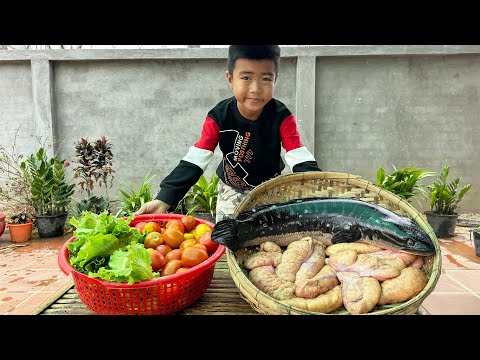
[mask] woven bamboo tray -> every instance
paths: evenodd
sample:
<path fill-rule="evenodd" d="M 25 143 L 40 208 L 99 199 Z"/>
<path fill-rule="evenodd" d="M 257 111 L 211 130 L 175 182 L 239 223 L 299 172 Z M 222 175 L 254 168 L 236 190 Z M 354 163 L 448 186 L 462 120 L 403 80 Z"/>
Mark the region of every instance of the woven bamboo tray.
<path fill-rule="evenodd" d="M 409 300 L 401 303 L 378 306 L 367 314 L 386 315 L 406 315 L 415 314 L 425 298 L 432 292 L 439 278 L 441 269 L 441 257 L 439 243 L 432 229 L 424 217 L 410 204 L 401 198 L 390 192 L 378 187 L 356 175 L 334 172 L 307 172 L 282 175 L 263 183 L 252 190 L 236 208 L 232 218 L 236 218 L 241 213 L 257 206 L 287 201 L 296 198 L 323 197 L 350 198 L 371 202 L 395 212 L 400 215 L 412 218 L 432 239 L 435 249 L 435 253 L 425 259 L 423 270 L 427 273 L 428 280 L 427 284 L 421 292 Z M 321 313 L 309 311 L 293 307 L 271 297 L 262 292 L 249 281 L 247 271 L 241 266 L 248 253 L 244 248 L 234 252 L 227 249 L 227 261 L 230 273 L 242 297 L 253 309 L 262 314 L 306 314 L 325 315 Z M 329 314 L 349 314 L 343 307 Z"/>

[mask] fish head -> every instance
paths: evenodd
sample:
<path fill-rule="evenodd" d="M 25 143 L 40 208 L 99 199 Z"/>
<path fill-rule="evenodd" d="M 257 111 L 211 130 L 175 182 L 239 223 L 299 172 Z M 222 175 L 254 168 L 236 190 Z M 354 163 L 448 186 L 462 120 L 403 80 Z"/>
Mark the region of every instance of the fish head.
<path fill-rule="evenodd" d="M 211 238 L 213 241 L 221 245 L 225 246 L 231 250 L 236 250 L 241 247 L 240 240 L 238 236 L 238 227 L 237 223 L 235 219 L 226 218 L 216 223 L 212 231 Z"/>
<path fill-rule="evenodd" d="M 404 225 L 400 223 L 399 228 L 406 234 L 402 240 L 401 250 L 410 253 L 417 255 L 423 256 L 427 256 L 431 255 L 435 253 L 435 248 L 433 242 L 431 238 L 426 232 L 421 229 L 412 221 L 411 224 Z"/>

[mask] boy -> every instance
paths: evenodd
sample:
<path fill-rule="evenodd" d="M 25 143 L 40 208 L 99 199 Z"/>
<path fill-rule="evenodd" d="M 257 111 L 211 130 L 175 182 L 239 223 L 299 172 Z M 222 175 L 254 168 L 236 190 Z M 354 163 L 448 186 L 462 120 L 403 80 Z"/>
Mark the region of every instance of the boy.
<path fill-rule="evenodd" d="M 279 73 L 280 49 L 279 45 L 230 45 L 228 53 L 226 80 L 234 96 L 222 101 L 209 111 L 204 122 L 200 138 L 190 149 L 177 166 L 160 184 L 160 190 L 155 200 L 146 203 L 134 214 L 153 213 L 164 213 L 175 208 L 178 203 L 204 172 L 213 157 L 215 148 L 219 145 L 223 158 L 216 171 L 219 178 L 216 218 L 217 222 L 231 215 L 240 201 L 257 185 L 280 174 L 285 166 L 281 157 L 281 146 L 285 147 L 285 159 L 293 172 L 312 171 L 320 171 L 313 156 L 301 142 L 294 116 L 283 103 L 273 98 L 274 87 Z"/>

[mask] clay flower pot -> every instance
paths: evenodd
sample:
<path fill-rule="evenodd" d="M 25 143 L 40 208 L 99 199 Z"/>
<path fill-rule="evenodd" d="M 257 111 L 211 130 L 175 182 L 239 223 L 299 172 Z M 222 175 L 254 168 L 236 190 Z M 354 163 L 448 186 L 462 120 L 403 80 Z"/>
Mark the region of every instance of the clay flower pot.
<path fill-rule="evenodd" d="M 1 213 L 0 214 L 0 235 L 1 237 L 5 229 L 6 224 L 5 221 L 5 215 Z"/>
<path fill-rule="evenodd" d="M 8 228 L 9 226 L 10 235 L 12 242 L 25 242 L 31 239 L 33 222 L 27 222 L 29 223 L 21 224 L 7 224 Z"/>

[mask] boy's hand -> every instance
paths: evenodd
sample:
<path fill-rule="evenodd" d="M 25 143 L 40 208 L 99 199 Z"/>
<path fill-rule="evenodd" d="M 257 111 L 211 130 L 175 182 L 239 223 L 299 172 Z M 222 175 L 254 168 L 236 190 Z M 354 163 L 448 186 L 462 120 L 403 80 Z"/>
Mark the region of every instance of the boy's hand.
<path fill-rule="evenodd" d="M 144 203 L 134 214 L 136 215 L 153 213 L 154 214 L 161 214 L 166 213 L 166 212 L 170 207 L 170 205 L 160 200 L 156 199 L 149 202 Z"/>

